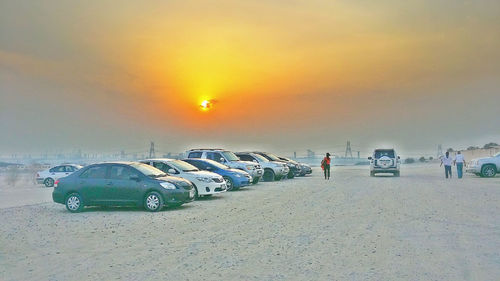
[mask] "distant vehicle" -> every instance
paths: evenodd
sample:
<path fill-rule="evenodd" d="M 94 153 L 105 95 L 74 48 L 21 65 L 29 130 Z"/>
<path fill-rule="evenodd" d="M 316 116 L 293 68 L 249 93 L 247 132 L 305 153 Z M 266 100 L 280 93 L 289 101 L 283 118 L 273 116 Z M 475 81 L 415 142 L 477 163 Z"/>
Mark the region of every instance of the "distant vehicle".
<path fill-rule="evenodd" d="M 253 152 L 266 158 L 267 160 L 285 163 L 289 169 L 288 173 L 287 174 L 287 178 L 291 179 L 300 174 L 300 165 L 294 161 L 290 161 L 284 160 L 277 156 L 271 153 L 263 152 L 257 152 Z"/>
<path fill-rule="evenodd" d="M 395 149 L 375 149 L 372 156 L 367 158 L 370 160 L 370 176 L 374 176 L 378 173 L 391 173 L 398 178 L 400 175 L 400 157 L 396 153 Z"/>
<path fill-rule="evenodd" d="M 245 161 L 259 163 L 264 169 L 263 181 L 270 181 L 279 180 L 284 177 L 288 174 L 289 170 L 288 166 L 284 162 L 270 161 L 261 155 L 251 152 L 237 152 L 236 154 L 241 160 Z"/>
<path fill-rule="evenodd" d="M 149 159 L 139 161 L 142 163 L 150 165 L 166 173 L 180 177 L 190 181 L 195 186 L 195 199 L 199 196 L 209 196 L 220 193 L 225 192 L 227 188 L 226 183 L 222 176 L 212 172 L 202 171 L 190 164 L 181 160 L 162 158 L 159 159 Z"/>
<path fill-rule="evenodd" d="M 227 187 L 227 191 L 236 190 L 242 187 L 247 186 L 252 183 L 252 177 L 246 172 L 238 169 L 234 169 L 215 161 L 207 159 L 184 159 L 184 161 L 196 167 L 201 170 L 212 172 L 218 174 L 223 177 L 226 183 Z"/>
<path fill-rule="evenodd" d="M 186 152 L 187 158 L 191 158 L 210 159 L 235 169 L 239 169 L 249 173 L 253 180 L 252 183 L 255 184 L 262 178 L 263 174 L 263 169 L 260 165 L 253 162 L 242 161 L 232 152 L 227 150 L 219 149 L 193 149 Z"/>
<path fill-rule="evenodd" d="M 294 174 L 296 176 L 304 176 L 312 173 L 312 170 L 310 166 L 291 159 L 286 157 L 278 156 L 278 158 L 284 161 L 286 161 L 295 165 L 295 169 Z M 288 167 L 292 170 L 290 167 L 290 166 Z"/>
<path fill-rule="evenodd" d="M 82 166 L 74 164 L 63 164 L 65 165 L 61 165 L 53 167 L 49 169 L 44 170 L 37 173 L 36 178 L 38 184 L 43 184 L 47 187 L 53 187 L 55 182 L 56 181 L 61 178 L 65 177 L 71 174 L 76 171 L 81 170 Z"/>
<path fill-rule="evenodd" d="M 159 211 L 165 206 L 179 206 L 193 200 L 195 195 L 194 187 L 189 181 L 176 177 L 169 176 L 163 172 L 151 166 L 134 162 L 115 162 L 90 165 L 66 177 L 57 180 L 52 195 L 54 202 L 64 204 L 70 212 L 78 212 L 83 210 L 84 206 L 110 205 L 115 206 L 142 206 L 147 210 L 153 212 Z"/>
<path fill-rule="evenodd" d="M 491 157 L 488 157 L 476 159 L 473 159 L 467 167 L 466 172 L 475 174 L 482 177 L 494 177 L 500 170 L 500 152 Z"/>

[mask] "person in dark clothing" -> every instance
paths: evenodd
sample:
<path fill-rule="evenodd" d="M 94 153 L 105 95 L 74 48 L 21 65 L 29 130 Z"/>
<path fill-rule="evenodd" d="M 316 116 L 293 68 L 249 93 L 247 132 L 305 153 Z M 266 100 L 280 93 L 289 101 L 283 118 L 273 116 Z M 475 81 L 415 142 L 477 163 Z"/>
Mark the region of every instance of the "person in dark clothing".
<path fill-rule="evenodd" d="M 325 180 L 329 180 L 330 178 L 330 162 L 331 164 L 330 154 L 328 153 L 326 153 L 326 155 L 322 161 L 321 166 L 324 171 Z"/>

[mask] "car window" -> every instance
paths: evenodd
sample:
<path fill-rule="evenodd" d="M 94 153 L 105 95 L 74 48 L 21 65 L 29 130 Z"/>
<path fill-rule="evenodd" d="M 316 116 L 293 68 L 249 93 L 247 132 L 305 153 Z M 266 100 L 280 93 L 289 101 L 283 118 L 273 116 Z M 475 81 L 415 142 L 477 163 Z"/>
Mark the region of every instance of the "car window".
<path fill-rule="evenodd" d="M 65 172 L 74 172 L 74 167 L 72 166 L 65 166 Z"/>
<path fill-rule="evenodd" d="M 206 166 L 202 161 L 192 161 L 186 160 L 184 161 L 194 166 L 199 169 L 203 169 L 204 170 Z"/>
<path fill-rule="evenodd" d="M 220 163 L 221 162 L 221 158 L 223 158 L 221 154 L 217 152 L 208 152 L 207 155 L 207 159 L 213 160 Z"/>
<path fill-rule="evenodd" d="M 112 165 L 110 168 L 110 172 L 109 177 L 110 179 L 123 180 L 129 180 L 131 175 L 137 175 L 138 177 L 138 173 L 131 170 L 129 167 L 121 165 Z"/>
<path fill-rule="evenodd" d="M 106 176 L 106 174 L 107 166 L 103 165 L 99 165 L 101 166 L 96 166 L 90 167 L 86 170 L 80 175 L 80 178 L 99 179 L 105 178 Z"/>
<path fill-rule="evenodd" d="M 162 162 L 152 162 L 153 166 L 154 167 L 165 172 L 167 172 L 169 168 L 170 167 L 166 164 Z"/>
<path fill-rule="evenodd" d="M 201 158 L 202 154 L 202 152 L 190 152 L 188 156 L 188 158 Z"/>
<path fill-rule="evenodd" d="M 255 160 L 252 156 L 248 155 L 239 155 L 239 158 L 244 161 L 251 161 L 251 162 Z"/>
<path fill-rule="evenodd" d="M 380 151 L 375 151 L 375 158 L 380 158 L 384 156 L 386 156 L 390 158 L 394 158 L 394 151 L 392 150 L 378 150 Z"/>
<path fill-rule="evenodd" d="M 50 173 L 66 172 L 65 167 L 66 166 L 57 166 L 55 167 L 48 171 L 52 172 Z"/>

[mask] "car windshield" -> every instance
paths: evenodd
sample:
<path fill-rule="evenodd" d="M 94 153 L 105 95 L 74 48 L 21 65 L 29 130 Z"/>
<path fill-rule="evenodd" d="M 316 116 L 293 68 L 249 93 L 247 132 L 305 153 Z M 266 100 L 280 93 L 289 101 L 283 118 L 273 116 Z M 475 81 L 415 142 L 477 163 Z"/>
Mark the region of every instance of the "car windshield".
<path fill-rule="evenodd" d="M 152 166 L 146 164 L 140 163 L 133 163 L 135 164 L 131 164 L 130 166 L 136 169 L 145 175 L 151 177 L 162 177 L 167 175 L 162 171 Z"/>
<path fill-rule="evenodd" d="M 239 161 L 239 158 L 232 152 L 228 151 L 224 151 L 220 153 L 229 161 Z"/>
<path fill-rule="evenodd" d="M 390 158 L 394 158 L 394 150 L 378 150 L 376 151 L 375 152 L 375 158 L 380 158 L 384 156 L 386 156 Z"/>
<path fill-rule="evenodd" d="M 283 161 L 280 159 L 275 155 L 270 153 L 266 153 L 267 156 L 273 161 Z"/>
<path fill-rule="evenodd" d="M 263 156 L 258 154 L 252 154 L 253 157 L 258 159 L 259 161 L 264 162 L 269 162 L 269 160 Z"/>
<path fill-rule="evenodd" d="M 199 171 L 199 169 L 192 165 L 186 162 L 179 160 L 172 160 L 174 161 L 169 161 L 168 164 L 174 167 L 179 170 L 183 171 L 184 172 Z"/>
<path fill-rule="evenodd" d="M 223 169 L 227 169 L 231 168 L 227 166 L 218 162 L 211 160 L 207 159 L 204 161 L 209 164 L 216 167 L 216 168 Z"/>

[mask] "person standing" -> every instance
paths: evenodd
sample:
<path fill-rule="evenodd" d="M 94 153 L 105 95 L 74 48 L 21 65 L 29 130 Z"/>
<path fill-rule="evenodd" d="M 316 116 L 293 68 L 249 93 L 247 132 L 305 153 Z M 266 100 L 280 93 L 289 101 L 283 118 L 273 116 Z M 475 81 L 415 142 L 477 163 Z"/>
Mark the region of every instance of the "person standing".
<path fill-rule="evenodd" d="M 445 157 L 442 157 L 441 160 L 441 165 L 439 166 L 443 166 L 444 164 L 445 170 L 445 174 L 446 178 L 448 178 L 448 174 L 450 179 L 452 178 L 452 172 L 451 167 L 452 163 L 452 159 L 449 155 L 449 152 L 446 152 Z"/>
<path fill-rule="evenodd" d="M 458 151 L 454 161 L 454 165 L 455 164 L 457 168 L 457 172 L 458 178 L 462 178 L 463 174 L 463 169 L 465 162 L 464 156 L 462 155 L 460 151 Z"/>
<path fill-rule="evenodd" d="M 329 180 L 330 178 L 330 162 L 331 164 L 330 154 L 328 153 L 326 153 L 326 155 L 322 161 L 321 164 L 321 166 L 324 171 L 325 180 Z"/>

